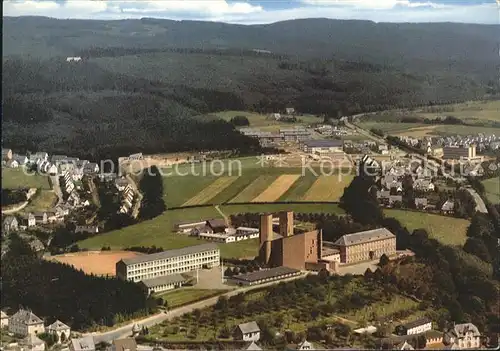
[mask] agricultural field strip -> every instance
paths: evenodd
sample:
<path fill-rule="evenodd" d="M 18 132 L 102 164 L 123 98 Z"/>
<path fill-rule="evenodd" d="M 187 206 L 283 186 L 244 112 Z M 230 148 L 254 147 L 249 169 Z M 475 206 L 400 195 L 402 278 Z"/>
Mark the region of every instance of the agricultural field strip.
<path fill-rule="evenodd" d="M 219 193 L 232 184 L 239 177 L 233 176 L 235 177 L 221 177 L 216 180 L 207 187 L 200 192 L 189 200 L 182 205 L 184 206 L 197 205 L 206 203 L 213 198 Z"/>
<path fill-rule="evenodd" d="M 307 201 L 338 201 L 342 195 L 344 190 L 344 187 L 348 185 L 352 179 L 352 177 L 343 175 L 340 180 L 338 174 L 333 176 L 320 176 L 314 183 L 311 187 L 303 197 L 302 200 Z"/>
<path fill-rule="evenodd" d="M 265 190 L 262 193 L 252 200 L 252 202 L 272 202 L 278 200 L 296 181 L 300 178 L 300 174 L 291 174 L 287 175 L 282 175 L 279 177 Z"/>
<path fill-rule="evenodd" d="M 267 189 L 269 185 L 277 179 L 278 175 L 261 175 L 253 181 L 247 186 L 236 196 L 229 201 L 229 203 L 248 202 L 252 200 L 256 197 L 260 195 L 263 191 Z"/>

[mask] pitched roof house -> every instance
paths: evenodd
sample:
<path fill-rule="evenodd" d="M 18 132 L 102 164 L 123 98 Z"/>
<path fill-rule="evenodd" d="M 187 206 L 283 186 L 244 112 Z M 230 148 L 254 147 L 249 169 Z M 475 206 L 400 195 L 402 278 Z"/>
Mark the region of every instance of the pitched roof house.
<path fill-rule="evenodd" d="M 260 348 L 253 340 L 251 343 L 245 350 L 258 351 L 262 350 L 262 348 Z"/>
<path fill-rule="evenodd" d="M 425 208 L 428 204 L 428 199 L 426 198 L 415 198 L 415 206 L 418 208 Z"/>
<path fill-rule="evenodd" d="M 238 339 L 246 341 L 258 341 L 260 338 L 260 329 L 256 322 L 252 320 L 252 322 L 245 323 L 238 325 L 237 329 L 236 330 L 236 334 Z"/>
<path fill-rule="evenodd" d="M 129 338 L 119 339 L 114 340 L 111 347 L 111 351 L 136 351 L 137 349 L 137 344 L 134 338 L 130 337 Z"/>
<path fill-rule="evenodd" d="M 225 223 L 224 219 L 210 219 L 206 221 L 206 225 L 212 229 L 214 233 L 217 233 L 224 232 L 227 227 L 226 223 Z"/>
<path fill-rule="evenodd" d="M 16 231 L 18 230 L 18 225 L 19 225 L 17 220 L 16 217 L 12 216 L 8 216 L 4 219 L 3 224 L 3 228 L 5 232 Z"/>
<path fill-rule="evenodd" d="M 17 335 L 26 336 L 32 334 L 43 333 L 45 330 L 43 320 L 30 311 L 28 310 L 21 309 L 9 318 L 9 332 L 13 333 Z"/>
<path fill-rule="evenodd" d="M 478 349 L 481 347 L 481 343 L 480 339 L 481 335 L 478 329 L 474 324 L 470 323 L 465 323 L 463 324 L 456 324 L 454 327 L 444 334 L 443 339 L 444 344 L 456 349 Z"/>
<path fill-rule="evenodd" d="M 70 327 L 58 320 L 55 321 L 55 322 L 46 327 L 46 332 L 50 334 L 56 334 L 58 337 L 58 343 L 64 342 L 65 341 L 69 339 L 71 331 Z"/>
<path fill-rule="evenodd" d="M 454 201 L 452 200 L 448 200 L 442 205 L 441 210 L 441 211 L 445 213 L 449 213 L 453 212 L 454 208 Z"/>
<path fill-rule="evenodd" d="M 6 149 L 2 148 L 2 160 L 6 160 L 5 161 L 12 159 L 13 154 L 11 149 Z"/>
<path fill-rule="evenodd" d="M 72 351 L 94 351 L 96 350 L 94 340 L 92 336 L 84 336 L 86 337 L 78 338 L 72 338 L 70 343 L 69 348 Z"/>

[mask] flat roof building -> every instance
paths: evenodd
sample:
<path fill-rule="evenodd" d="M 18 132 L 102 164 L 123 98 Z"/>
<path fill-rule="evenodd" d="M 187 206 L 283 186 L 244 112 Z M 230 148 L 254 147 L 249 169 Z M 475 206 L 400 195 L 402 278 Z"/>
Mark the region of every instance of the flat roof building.
<path fill-rule="evenodd" d="M 162 292 L 180 287 L 188 281 L 188 279 L 184 277 L 180 274 L 173 274 L 169 275 L 150 279 L 143 280 L 139 283 L 147 294 Z"/>
<path fill-rule="evenodd" d="M 241 285 L 252 285 L 261 284 L 269 282 L 288 278 L 302 274 L 300 270 L 282 266 L 278 267 L 264 270 L 255 271 L 250 273 L 242 274 L 231 277 L 231 281 L 236 284 Z"/>
<path fill-rule="evenodd" d="M 319 154 L 341 152 L 343 151 L 343 141 L 339 140 L 332 139 L 326 140 L 310 140 L 303 142 L 302 147 L 303 151 L 308 153 Z"/>
<path fill-rule="evenodd" d="M 183 273 L 192 271 L 202 268 L 210 268 L 220 265 L 220 251 L 216 244 L 210 243 L 199 245 L 147 255 L 143 255 L 131 258 L 123 259 L 116 263 L 116 277 L 126 280 L 137 282 L 148 279 L 156 278 L 179 273 Z"/>

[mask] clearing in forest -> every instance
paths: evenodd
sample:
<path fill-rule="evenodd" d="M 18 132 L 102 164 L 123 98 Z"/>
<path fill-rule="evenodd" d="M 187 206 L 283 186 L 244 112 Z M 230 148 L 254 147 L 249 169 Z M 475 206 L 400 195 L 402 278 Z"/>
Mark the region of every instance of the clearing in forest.
<path fill-rule="evenodd" d="M 300 174 L 289 174 L 287 175 L 282 175 L 277 178 L 270 186 L 259 195 L 252 200 L 252 202 L 273 202 L 277 200 L 300 178 Z"/>

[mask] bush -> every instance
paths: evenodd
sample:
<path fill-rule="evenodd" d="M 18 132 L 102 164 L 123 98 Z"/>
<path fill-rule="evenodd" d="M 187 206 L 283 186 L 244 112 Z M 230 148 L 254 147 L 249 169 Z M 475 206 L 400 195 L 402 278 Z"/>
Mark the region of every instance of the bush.
<path fill-rule="evenodd" d="M 235 126 L 248 126 L 251 124 L 246 116 L 239 115 L 234 117 L 229 121 Z"/>

